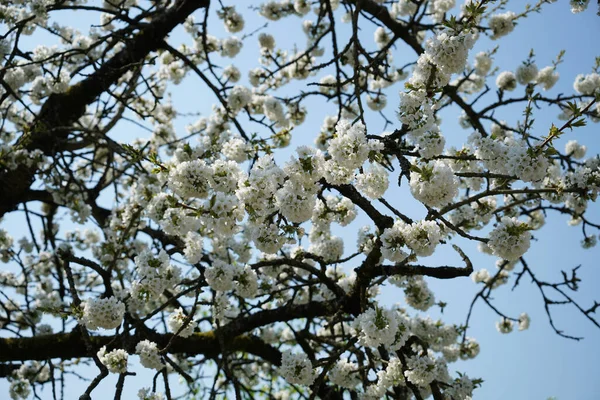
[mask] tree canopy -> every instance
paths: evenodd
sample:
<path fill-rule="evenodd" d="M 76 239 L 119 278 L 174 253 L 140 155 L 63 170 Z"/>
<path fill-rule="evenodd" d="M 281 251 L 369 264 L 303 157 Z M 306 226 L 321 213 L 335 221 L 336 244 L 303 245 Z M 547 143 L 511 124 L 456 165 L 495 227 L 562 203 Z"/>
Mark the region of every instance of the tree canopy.
<path fill-rule="evenodd" d="M 271 0 L 260 2 L 217 0 L 4 0 L 0 8 L 0 260 L 0 378 L 7 380 L 10 399 L 120 399 L 134 375 L 146 378 L 139 399 L 403 399 L 468 400 L 487 377 L 454 372 L 453 362 L 477 358 L 481 347 L 469 331 L 477 322 L 472 310 L 480 303 L 496 316 L 500 334 L 530 328 L 528 312 L 512 315 L 498 306 L 499 288 L 524 285 L 537 292 L 551 331 L 567 340 L 581 339 L 555 319 L 555 307 L 566 307 L 597 328 L 597 299 L 579 296 L 580 266 L 552 265 L 554 280 L 543 278 L 528 251 L 551 217 L 573 225 L 560 235 L 580 235 L 583 249 L 595 247 L 600 227 L 592 214 L 600 187 L 600 158 L 569 135 L 600 120 L 600 57 L 574 77 L 558 75 L 566 52 L 557 48 L 554 60 L 538 60 L 534 51 L 505 70 L 494 63 L 503 39 L 535 13 L 542 13 L 557 0 L 540 0 L 531 5 L 503 0 Z M 449 306 L 430 289 L 431 280 L 460 280 L 476 292 L 460 324 L 429 317 L 430 310 Z M 558 78 L 574 81 L 570 94 L 554 91 Z M 571 13 L 587 12 L 588 0 L 571 0 Z M 473 262 L 476 253 L 485 253 L 496 269 Z M 381 301 L 381 291 L 392 291 L 398 300 L 393 306 Z M 441 115 L 452 115 L 462 129 L 448 128 Z M 110 393 L 98 390 L 103 381 L 117 377 Z M 187 89 L 185 104 L 174 101 L 174 92 Z M 306 125 L 315 114 L 320 119 L 318 132 Z M 241 55 L 249 45 L 258 50 L 251 59 Z M 535 121 L 546 113 L 555 122 L 545 125 Z M 486 51 L 474 52 L 477 43 L 490 42 Z"/>

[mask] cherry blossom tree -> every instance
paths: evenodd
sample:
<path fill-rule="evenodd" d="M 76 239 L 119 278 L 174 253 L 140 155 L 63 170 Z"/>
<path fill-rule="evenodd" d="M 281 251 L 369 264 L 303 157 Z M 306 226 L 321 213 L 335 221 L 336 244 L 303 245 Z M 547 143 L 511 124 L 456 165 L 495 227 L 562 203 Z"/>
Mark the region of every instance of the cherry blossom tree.
<path fill-rule="evenodd" d="M 542 12 L 556 0 L 542 0 L 530 5 L 484 0 L 271 0 L 263 3 L 201 0 L 4 0 L 0 6 L 0 216 L 4 217 L 0 232 L 0 376 L 10 382 L 10 398 L 119 398 L 134 374 L 148 376 L 139 399 L 177 398 L 170 376 L 182 378 L 177 388 L 180 398 L 469 399 L 485 377 L 451 373 L 450 364 L 478 356 L 480 345 L 469 333 L 475 304 L 484 303 L 496 316 L 501 334 L 530 327 L 528 314 L 509 315 L 494 303 L 498 287 L 532 282 L 553 331 L 567 339 L 580 339 L 553 318 L 554 306 L 569 307 L 596 327 L 598 302 L 578 296 L 578 268 L 556 272 L 556 281 L 541 280 L 526 252 L 548 216 L 568 221 L 586 249 L 595 246 L 600 226 L 588 213 L 600 190 L 600 157 L 586 154 L 586 146 L 569 138 L 572 130 L 600 120 L 600 58 L 573 77 L 573 93 L 554 93 L 564 52 L 538 66 L 534 52 L 505 71 L 493 65 L 497 47 L 474 54 L 471 50 L 480 39 L 501 41 L 533 13 Z M 460 279 L 479 288 L 461 325 L 428 318 L 430 308 L 444 305 L 427 286 L 431 280 Z M 193 85 L 193 102 L 210 104 L 213 112 L 204 116 L 176 108 L 169 94 L 182 85 Z M 463 128 L 460 147 L 447 145 L 440 111 L 452 110 Z M 299 25 L 304 33 L 294 48 L 281 47 L 272 27 L 278 24 Z M 317 103 L 328 105 L 319 133 L 305 129 L 304 122 Z M 497 270 L 481 269 L 470 260 L 477 250 L 495 258 Z M 446 265 L 431 264 L 429 257 L 446 247 L 456 254 Z M 396 291 L 400 303 L 390 307 L 378 301 L 381 287 Z M 258 60 L 240 62 L 239 54 L 249 43 L 259 44 Z M 553 111 L 555 123 L 548 126 L 533 123 L 540 109 Z M 82 393 L 67 392 L 64 383 L 88 377 Z M 98 386 L 112 375 L 119 377 L 112 393 L 99 393 Z M 506 122 L 497 116 L 507 107 L 518 107 L 519 113 Z M 572 0 L 572 13 L 584 12 L 590 0 Z M 95 22 L 74 29 L 83 14 Z M 420 212 L 406 210 L 411 200 Z"/>

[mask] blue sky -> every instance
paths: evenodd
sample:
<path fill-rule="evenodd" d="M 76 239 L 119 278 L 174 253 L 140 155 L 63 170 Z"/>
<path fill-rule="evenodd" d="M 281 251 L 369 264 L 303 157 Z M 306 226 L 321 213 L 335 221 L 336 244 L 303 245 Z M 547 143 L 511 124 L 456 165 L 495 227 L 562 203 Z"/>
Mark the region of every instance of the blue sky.
<path fill-rule="evenodd" d="M 570 306 L 555 307 L 553 315 L 558 326 L 570 334 L 586 338 L 577 342 L 558 337 L 550 328 L 537 288 L 526 280 L 512 293 L 510 283 L 495 292 L 494 304 L 513 317 L 525 311 L 532 317 L 530 330 L 503 335 L 496 332 L 495 323 L 498 319 L 482 302 L 476 306 L 469 336 L 475 337 L 481 345 L 481 353 L 475 360 L 450 364 L 450 372 L 460 371 L 485 380 L 484 386 L 475 392 L 474 399 L 545 399 L 553 395 L 560 400 L 590 400 L 600 398 L 600 383 L 597 379 L 597 364 L 600 353 L 600 331 Z M 600 20 L 592 7 L 582 14 L 572 15 L 566 0 L 546 6 L 541 14 L 534 14 L 519 23 L 514 32 L 497 43 L 483 37 L 472 51 L 470 59 L 479 51 L 492 49 L 496 44 L 500 45 L 494 61 L 501 70 L 515 70 L 534 47 L 538 67 L 548 66 L 562 48 L 566 50 L 565 61 L 557 68 L 562 78 L 548 94 L 571 93 L 574 77 L 580 73 L 590 73 L 598 52 L 597 39 L 600 35 Z M 560 279 L 560 271 L 582 264 L 579 274 L 582 279 L 580 291 L 574 296 L 588 306 L 596 299 L 600 300 L 596 287 L 600 281 L 599 248 L 584 250 L 579 245 L 581 238 L 579 227 L 569 227 L 564 216 L 549 214 L 545 228 L 534 234 L 537 238 L 526 258 L 538 277 L 552 281 Z M 428 280 L 438 299 L 448 303 L 443 315 L 444 322 L 461 324 L 464 320 L 471 300 L 480 287 L 467 278 L 450 281 Z M 172 90 L 175 109 L 182 113 L 200 111 L 207 117 L 215 100 L 196 77 L 191 76 Z M 293 142 L 277 159 L 283 162 L 297 145 L 310 144 L 318 133 L 323 117 L 335 109 L 319 98 L 306 103 L 310 115 L 305 123 L 293 131 Z M 278 22 L 270 22 L 268 30 L 273 33 L 280 48 L 291 49 L 295 42 L 301 49 L 305 40 L 300 28 L 301 20 L 294 17 Z M 454 108 L 443 112 L 442 131 L 450 144 L 460 145 L 471 132 L 458 127 L 458 113 Z M 598 124 L 593 124 L 566 134 L 557 147 L 562 148 L 566 140 L 575 139 L 588 146 L 588 155 L 599 153 Z M 391 188 L 386 198 L 404 212 L 414 217 L 424 216 L 425 210 L 410 198 L 405 183 L 403 188 Z M 255 37 L 245 41 L 241 55 L 233 61 L 243 72 L 258 65 L 258 53 Z M 536 112 L 534 132 L 543 136 L 553 122 L 558 124 L 557 110 Z M 353 253 L 357 229 L 369 221 L 360 217 L 350 226 L 356 229 L 334 229 L 335 233 L 346 240 L 346 253 Z M 466 244 L 464 248 L 477 268 L 495 269 L 495 258 L 478 253 L 475 246 Z M 460 258 L 447 247 L 424 261 L 431 266 L 460 262 Z M 114 133 L 115 140 L 126 141 L 147 134 L 133 125 L 122 123 Z M 149 385 L 150 374 L 142 371 L 136 378 L 129 378 L 124 398 L 131 398 L 138 388 Z M 399 289 L 385 286 L 380 297 L 385 304 L 403 303 L 403 295 Z M 398 103 L 397 92 L 401 87 L 395 86 L 388 91 L 387 117 L 395 122 L 394 111 Z M 415 59 L 414 54 L 402 45 L 394 50 L 395 64 L 402 65 Z M 75 21 L 82 31 L 97 18 L 84 12 L 75 19 L 65 13 L 59 19 Z M 384 123 L 379 115 L 367 115 L 369 133 L 381 133 Z M 523 104 L 502 111 L 502 118 L 510 122 L 521 118 Z M 245 11 L 247 33 L 263 25 L 265 20 Z M 218 37 L 226 37 L 221 22 L 214 18 L 209 32 Z M 1 225 L 10 232 L 18 232 L 17 219 L 8 216 Z M 291 84 L 283 93 L 293 93 L 318 77 Z M 100 399 L 103 390 L 113 390 L 116 378 L 103 382 L 96 396 Z M 171 36 L 170 43 L 189 42 L 179 29 Z M 366 43 L 372 36 L 373 26 L 365 21 L 362 27 Z M 590 204 L 590 215 L 600 222 L 600 211 L 597 204 Z M 519 12 L 524 6 L 524 1 L 511 1 L 507 8 Z M 24 38 L 32 44 L 54 40 L 47 37 Z M 71 388 L 78 396 L 85 387 L 80 383 L 74 383 Z M 0 381 L 0 393 L 7 393 L 6 381 Z M 186 121 L 177 124 L 178 132 L 183 135 Z M 435 318 L 440 316 L 438 309 L 432 309 L 427 313 Z M 347 27 L 341 27 L 341 37 L 348 33 Z M 46 389 L 40 397 L 49 398 L 50 392 Z M 226 66 L 230 60 L 224 60 L 221 65 Z"/>

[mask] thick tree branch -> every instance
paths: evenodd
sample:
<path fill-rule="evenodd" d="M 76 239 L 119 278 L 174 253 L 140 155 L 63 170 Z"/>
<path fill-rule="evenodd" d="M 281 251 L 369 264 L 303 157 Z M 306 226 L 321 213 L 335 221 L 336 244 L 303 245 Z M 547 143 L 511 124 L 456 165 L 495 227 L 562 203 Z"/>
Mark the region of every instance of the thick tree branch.
<path fill-rule="evenodd" d="M 139 65 L 149 54 L 159 48 L 163 40 L 173 29 L 184 21 L 194 11 L 208 5 L 209 0 L 178 0 L 164 12 L 158 14 L 131 39 L 126 41 L 124 48 L 85 79 L 69 87 L 65 92 L 50 95 L 42 107 L 37 118 L 16 143 L 15 148 L 29 151 L 40 150 L 47 156 L 52 156 L 60 152 L 70 131 L 69 127 L 85 114 L 86 106 L 93 102 L 113 85 L 127 72 Z M 2 192 L 0 199 L 0 217 L 13 210 L 26 199 L 26 193 L 35 180 L 36 168 L 22 165 L 14 170 L 0 172 L 0 185 Z"/>
<path fill-rule="evenodd" d="M 85 358 L 91 356 L 87 350 L 86 343 L 82 335 L 77 329 L 69 333 L 63 333 L 23 338 L 0 338 L 0 362 L 10 362 L 36 360 Z M 212 331 L 203 333 L 196 333 L 187 338 L 178 337 L 174 338 L 169 349 L 170 354 L 204 355 L 210 359 L 221 355 L 220 347 L 215 333 Z M 255 336 L 247 335 L 241 335 L 233 338 L 226 342 L 230 351 L 238 351 L 255 355 L 274 365 L 279 365 L 281 360 L 281 353 L 276 349 Z M 95 349 L 109 345 L 114 348 L 122 348 L 131 353 L 135 353 L 135 347 L 139 338 L 128 336 L 121 337 L 111 336 L 90 336 L 89 340 Z M 150 333 L 147 337 L 157 343 L 159 347 L 164 347 L 171 340 L 173 335 Z M 0 371 L 9 370 L 13 368 L 8 365 L 0 365 Z"/>

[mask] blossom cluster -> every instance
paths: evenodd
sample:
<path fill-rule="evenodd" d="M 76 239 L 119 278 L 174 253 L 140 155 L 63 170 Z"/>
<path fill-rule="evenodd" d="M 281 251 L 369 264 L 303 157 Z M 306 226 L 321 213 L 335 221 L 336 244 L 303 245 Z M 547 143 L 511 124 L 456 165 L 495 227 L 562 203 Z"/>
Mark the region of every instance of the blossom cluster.
<path fill-rule="evenodd" d="M 137 343 L 135 350 L 136 354 L 139 354 L 140 362 L 145 368 L 159 370 L 163 369 L 164 365 L 158 352 L 157 344 L 148 340 L 144 340 Z"/>
<path fill-rule="evenodd" d="M 501 221 L 489 235 L 489 240 L 487 244 L 495 255 L 509 261 L 513 261 L 518 259 L 529 249 L 531 237 L 530 228 L 527 224 L 520 221 L 514 218 L 507 217 L 503 217 Z"/>
<path fill-rule="evenodd" d="M 418 256 L 431 256 L 442 238 L 442 231 L 437 223 L 433 221 L 420 221 L 408 224 L 400 220 L 396 220 L 391 228 L 385 229 L 381 235 L 382 247 L 381 249 L 383 257 L 393 262 L 400 262 L 407 258 L 409 254 L 404 250 L 409 250 Z"/>
<path fill-rule="evenodd" d="M 108 298 L 97 298 L 93 299 L 89 298 L 84 301 L 82 307 L 82 313 L 81 322 L 90 330 L 97 330 L 98 328 L 109 329 L 114 329 L 120 326 L 125 312 L 125 305 L 115 297 L 110 297 Z"/>
<path fill-rule="evenodd" d="M 106 346 L 104 346 L 97 352 L 97 356 L 101 363 L 106 366 L 111 373 L 122 374 L 127 372 L 128 354 L 125 350 L 121 349 L 116 349 L 106 353 Z"/>
<path fill-rule="evenodd" d="M 316 377 L 312 364 L 305 354 L 295 354 L 290 351 L 286 351 L 282 353 L 281 364 L 279 372 L 284 379 L 290 383 L 304 385 L 310 385 Z"/>
<path fill-rule="evenodd" d="M 186 316 L 182 308 L 180 307 L 173 312 L 169 317 L 168 321 L 168 325 L 171 332 L 176 333 L 180 336 L 185 338 L 190 336 L 193 332 L 197 324 L 193 319 L 192 316 Z"/>

